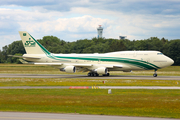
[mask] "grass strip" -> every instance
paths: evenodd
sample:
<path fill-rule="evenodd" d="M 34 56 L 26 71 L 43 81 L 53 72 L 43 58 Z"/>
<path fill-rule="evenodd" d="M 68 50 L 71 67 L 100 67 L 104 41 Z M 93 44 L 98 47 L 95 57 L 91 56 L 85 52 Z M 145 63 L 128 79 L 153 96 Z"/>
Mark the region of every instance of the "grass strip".
<path fill-rule="evenodd" d="M 112 90 L 112 94 L 108 94 L 106 90 L 98 89 L 94 90 L 90 89 L 86 90 L 81 90 L 59 89 L 36 89 L 20 90 L 0 90 L 0 111 L 14 111 L 37 112 L 42 112 L 65 113 L 71 113 L 88 114 L 111 115 L 135 116 L 157 117 L 172 118 L 180 118 L 180 90 Z"/>
<path fill-rule="evenodd" d="M 92 79 L 82 78 L 0 78 L 0 86 L 180 86 L 180 81 L 176 80 L 136 80 L 118 79 L 103 79 L 105 80 L 100 79 L 96 79 L 90 78 Z M 105 81 L 105 83 L 102 82 Z"/>

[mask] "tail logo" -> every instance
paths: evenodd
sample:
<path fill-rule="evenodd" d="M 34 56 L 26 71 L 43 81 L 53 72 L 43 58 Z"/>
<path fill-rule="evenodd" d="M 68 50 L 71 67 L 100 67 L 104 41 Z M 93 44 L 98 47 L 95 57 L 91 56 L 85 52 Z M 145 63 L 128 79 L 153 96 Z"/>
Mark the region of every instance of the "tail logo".
<path fill-rule="evenodd" d="M 26 41 L 25 46 L 26 47 L 35 47 L 35 42 L 30 39 L 32 38 L 29 38 L 29 41 Z"/>

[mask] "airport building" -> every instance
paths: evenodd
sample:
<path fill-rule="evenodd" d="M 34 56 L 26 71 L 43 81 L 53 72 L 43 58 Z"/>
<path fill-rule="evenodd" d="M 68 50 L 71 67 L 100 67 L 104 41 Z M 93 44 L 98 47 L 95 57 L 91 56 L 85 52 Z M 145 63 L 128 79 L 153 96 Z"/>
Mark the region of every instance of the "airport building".
<path fill-rule="evenodd" d="M 103 36 L 102 37 L 103 32 L 103 28 L 102 25 L 98 25 L 100 26 L 97 28 L 97 34 L 98 32 L 97 38 L 102 38 Z M 120 40 L 127 39 L 127 36 L 119 36 Z"/>
<path fill-rule="evenodd" d="M 125 39 L 128 37 L 126 36 L 119 36 L 120 40 Z"/>

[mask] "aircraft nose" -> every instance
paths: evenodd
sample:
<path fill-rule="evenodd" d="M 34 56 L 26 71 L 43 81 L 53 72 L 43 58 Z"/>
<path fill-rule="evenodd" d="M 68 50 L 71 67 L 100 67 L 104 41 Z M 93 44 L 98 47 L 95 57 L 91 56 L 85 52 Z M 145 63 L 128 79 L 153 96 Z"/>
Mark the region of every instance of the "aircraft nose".
<path fill-rule="evenodd" d="M 173 64 L 174 64 L 174 62 L 170 57 L 167 62 L 168 62 L 169 66 Z"/>

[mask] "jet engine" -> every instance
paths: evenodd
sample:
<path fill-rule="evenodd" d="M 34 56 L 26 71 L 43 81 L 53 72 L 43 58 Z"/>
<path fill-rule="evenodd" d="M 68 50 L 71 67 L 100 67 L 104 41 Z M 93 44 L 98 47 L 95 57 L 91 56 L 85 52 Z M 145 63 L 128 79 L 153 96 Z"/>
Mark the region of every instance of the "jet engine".
<path fill-rule="evenodd" d="M 107 74 L 108 71 L 107 68 L 103 67 L 99 67 L 101 68 L 97 68 L 95 71 L 99 74 Z"/>
<path fill-rule="evenodd" d="M 75 73 L 76 71 L 76 70 L 75 66 L 67 66 L 64 68 L 60 69 L 60 71 L 63 71 L 69 73 Z"/>

